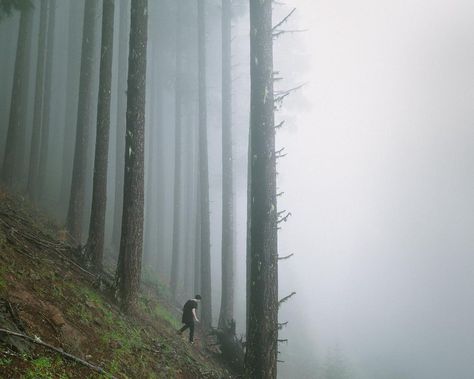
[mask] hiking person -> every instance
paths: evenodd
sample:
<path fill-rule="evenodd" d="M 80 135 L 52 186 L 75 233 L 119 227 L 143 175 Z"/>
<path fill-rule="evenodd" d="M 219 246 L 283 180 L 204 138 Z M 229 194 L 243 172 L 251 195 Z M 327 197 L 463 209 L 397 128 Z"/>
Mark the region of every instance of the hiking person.
<path fill-rule="evenodd" d="M 196 315 L 196 310 L 198 306 L 199 301 L 201 300 L 201 297 L 198 293 L 193 299 L 189 299 L 185 304 L 183 308 L 182 321 L 185 325 L 179 330 L 177 332 L 180 336 L 186 329 L 190 328 L 189 337 L 189 341 L 192 345 L 195 342 L 193 341 L 194 335 L 194 322 L 200 322 Z"/>

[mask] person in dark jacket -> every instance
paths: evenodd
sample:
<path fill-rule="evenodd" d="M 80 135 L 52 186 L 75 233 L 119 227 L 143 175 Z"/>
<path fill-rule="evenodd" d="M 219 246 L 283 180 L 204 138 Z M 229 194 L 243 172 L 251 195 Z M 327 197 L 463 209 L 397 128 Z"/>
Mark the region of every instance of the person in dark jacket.
<path fill-rule="evenodd" d="M 189 342 L 193 345 L 194 331 L 194 321 L 199 322 L 199 319 L 197 318 L 196 311 L 198 304 L 201 299 L 201 295 L 197 295 L 192 299 L 188 300 L 185 304 L 183 308 L 182 323 L 185 324 L 181 329 L 176 332 L 181 335 L 186 329 L 190 328 L 189 337 Z"/>

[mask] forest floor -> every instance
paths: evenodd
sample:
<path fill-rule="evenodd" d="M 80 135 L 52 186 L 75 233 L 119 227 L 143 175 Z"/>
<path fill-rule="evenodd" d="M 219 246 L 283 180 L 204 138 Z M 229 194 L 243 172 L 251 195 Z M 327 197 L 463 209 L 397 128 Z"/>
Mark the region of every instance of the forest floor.
<path fill-rule="evenodd" d="M 139 302 L 139 309 L 133 317 L 126 316 L 118 309 L 109 291 L 105 290 L 102 282 L 79 266 L 75 260 L 73 250 L 65 241 L 65 233 L 38 211 L 33 209 L 25 200 L 13 197 L 0 190 L 0 328 L 23 334 L 53 346 L 80 359 L 103 369 L 108 374 L 101 374 L 65 355 L 30 341 L 0 332 L 0 378 L 10 379 L 57 378 L 180 378 L 185 379 L 208 378 L 229 378 L 233 377 L 219 360 L 217 354 L 207 348 L 199 336 L 195 345 L 190 345 L 185 336 L 176 336 L 176 329 L 181 326 L 174 306 L 159 294 L 158 288 L 150 285 L 143 286 Z"/>

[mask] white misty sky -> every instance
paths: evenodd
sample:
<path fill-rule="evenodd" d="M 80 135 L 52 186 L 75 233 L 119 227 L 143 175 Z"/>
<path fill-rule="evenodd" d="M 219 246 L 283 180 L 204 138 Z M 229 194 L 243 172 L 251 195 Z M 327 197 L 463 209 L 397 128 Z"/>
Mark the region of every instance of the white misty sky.
<path fill-rule="evenodd" d="M 470 379 L 474 377 L 474 331 L 472 321 L 474 314 L 474 2 L 463 0 L 419 0 L 413 1 L 287 0 L 285 8 L 275 10 L 275 20 L 293 6 L 298 9 L 287 29 L 308 29 L 307 32 L 283 36 L 275 44 L 275 66 L 287 80 L 281 85 L 287 88 L 306 81 L 306 86 L 288 100 L 279 116 L 288 120 L 286 128 L 278 134 L 279 146 L 285 146 L 289 154 L 279 165 L 279 189 L 286 192 L 279 205 L 294 214 L 280 234 L 281 253 L 294 252 L 295 258 L 281 264 L 281 292 L 297 291 L 297 297 L 282 308 L 282 317 L 290 320 L 287 364 L 281 366 L 281 377 L 287 377 L 300 362 L 293 354 L 300 348 L 309 349 L 308 355 L 325 357 L 327 347 L 339 346 L 355 366 L 360 366 L 361 378 Z M 380 366 L 388 369 L 374 375 Z"/>

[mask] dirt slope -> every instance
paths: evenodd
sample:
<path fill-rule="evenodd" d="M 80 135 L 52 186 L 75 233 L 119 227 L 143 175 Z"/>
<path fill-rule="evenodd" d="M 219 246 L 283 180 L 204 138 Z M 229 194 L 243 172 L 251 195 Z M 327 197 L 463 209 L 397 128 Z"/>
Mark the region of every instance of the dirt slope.
<path fill-rule="evenodd" d="M 0 378 L 95 378 L 104 377 L 131 378 L 232 378 L 229 373 L 200 342 L 191 347 L 184 337 L 176 336 L 175 330 L 180 325 L 172 309 L 164 299 L 158 299 L 156 290 L 151 287 L 144 288 L 140 303 L 140 310 L 134 317 L 126 317 L 118 309 L 99 280 L 81 269 L 76 263 L 72 249 L 63 241 L 64 234 L 37 211 L 33 211 L 22 199 L 14 199 L 0 191 L 0 328 L 28 335 L 60 349 L 105 370 L 110 375 L 103 375 L 58 353 L 19 338 L 0 333 Z"/>

